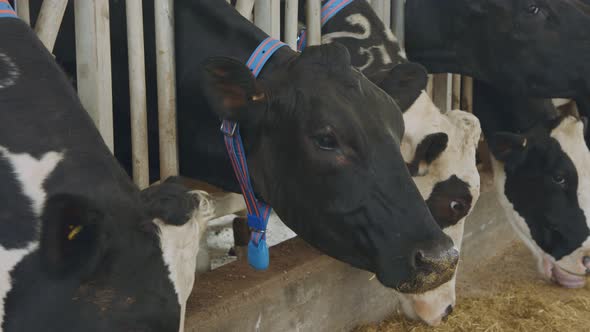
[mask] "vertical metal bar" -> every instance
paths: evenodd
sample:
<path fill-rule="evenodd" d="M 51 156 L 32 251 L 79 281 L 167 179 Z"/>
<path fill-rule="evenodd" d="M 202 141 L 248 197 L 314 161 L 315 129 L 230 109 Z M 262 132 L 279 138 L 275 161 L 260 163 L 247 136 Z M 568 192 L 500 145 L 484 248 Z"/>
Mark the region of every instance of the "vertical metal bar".
<path fill-rule="evenodd" d="M 462 81 L 461 88 L 462 92 L 461 105 L 461 109 L 471 113 L 473 113 L 473 80 L 471 77 L 467 76 L 462 76 Z"/>
<path fill-rule="evenodd" d="M 111 153 L 114 147 L 113 132 L 112 91 L 109 15 L 109 0 L 95 0 L 93 1 L 75 1 L 75 24 L 78 94 L 82 103 L 94 121 Z"/>
<path fill-rule="evenodd" d="M 146 99 L 146 88 L 143 23 L 142 0 L 126 0 L 127 35 L 128 47 L 129 73 L 130 105 L 131 131 L 132 155 L 133 179 L 141 190 L 149 186 L 149 162 L 148 141 L 147 122 Z"/>
<path fill-rule="evenodd" d="M 41 7 L 34 29 L 39 38 L 50 52 L 52 52 L 66 8 L 68 0 L 44 0 Z"/>
<path fill-rule="evenodd" d="M 453 74 L 452 77 L 452 95 L 451 110 L 456 110 L 460 109 L 461 105 L 461 75 L 457 74 Z"/>
<path fill-rule="evenodd" d="M 253 18 L 253 11 L 255 0 L 237 0 L 235 9 L 243 16 L 252 22 Z"/>
<path fill-rule="evenodd" d="M 280 31 L 281 23 L 281 16 L 280 5 L 281 1 L 274 0 L 272 2 L 271 0 L 270 15 L 271 31 L 270 36 L 278 40 L 281 38 L 281 29 Z"/>
<path fill-rule="evenodd" d="M 157 74 L 158 103 L 159 140 L 160 178 L 163 179 L 178 174 L 177 128 L 176 125 L 176 90 L 174 47 L 174 0 L 155 0 L 155 22 Z"/>
<path fill-rule="evenodd" d="M 433 100 L 435 104 L 439 108 L 442 113 L 447 113 L 451 108 L 451 92 L 452 80 L 451 75 L 447 74 L 435 74 L 433 84 Z"/>
<path fill-rule="evenodd" d="M 307 42 L 307 46 L 317 45 L 321 45 L 321 2 L 318 0 L 306 0 L 306 8 Z"/>
<path fill-rule="evenodd" d="M 429 74 L 427 83 L 426 90 L 427 93 L 432 100 L 433 97 L 434 91 L 433 84 L 434 86 L 433 81 L 434 79 L 432 74 Z"/>
<path fill-rule="evenodd" d="M 374 0 L 370 2 L 373 9 L 379 18 L 383 21 L 383 14 L 384 0 Z"/>
<path fill-rule="evenodd" d="M 286 0 L 285 3 L 285 41 L 293 50 L 297 49 L 298 22 L 298 0 Z"/>
<path fill-rule="evenodd" d="M 16 6 L 16 10 L 19 17 L 29 25 L 30 25 L 30 11 L 29 0 L 16 0 L 15 2 Z"/>
<path fill-rule="evenodd" d="M 256 0 L 256 3 L 254 7 L 254 23 L 268 35 L 272 35 L 271 14 L 271 0 Z"/>
<path fill-rule="evenodd" d="M 404 49 L 405 34 L 404 23 L 404 12 L 405 0 L 391 0 L 391 13 L 392 29 L 398 40 L 401 48 Z"/>
<path fill-rule="evenodd" d="M 391 7 L 391 0 L 385 0 L 383 3 L 383 14 L 382 18 L 383 22 L 386 27 L 390 27 L 391 25 L 391 12 L 392 14 Z"/>

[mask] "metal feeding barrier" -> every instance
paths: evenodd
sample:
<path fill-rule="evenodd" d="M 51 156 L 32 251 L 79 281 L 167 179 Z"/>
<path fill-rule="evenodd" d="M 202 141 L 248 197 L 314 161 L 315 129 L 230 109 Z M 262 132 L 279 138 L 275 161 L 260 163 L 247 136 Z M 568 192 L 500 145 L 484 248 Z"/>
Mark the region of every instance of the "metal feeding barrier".
<path fill-rule="evenodd" d="M 78 94 L 82 103 L 96 124 L 107 146 L 114 152 L 110 30 L 109 0 L 84 1 L 78 0 L 74 4 Z M 160 179 L 179 173 L 177 145 L 174 28 L 174 0 L 154 0 L 155 40 L 157 59 L 157 75 Z M 146 86 L 144 34 L 142 0 L 126 0 L 126 10 L 128 50 L 133 181 L 142 189 L 150 185 L 146 99 Z M 321 0 L 234 0 L 235 7 L 238 12 L 275 39 L 282 39 L 292 48 L 296 49 L 299 31 L 298 11 L 300 1 L 306 1 L 306 19 L 307 45 L 317 45 L 321 43 Z M 427 91 L 444 113 L 458 107 L 471 111 L 472 99 L 472 80 L 458 75 L 438 74 L 430 77 Z M 52 51 L 69 0 L 44 0 L 34 29 L 45 46 Z M 403 48 L 404 40 L 404 0 L 367 0 L 386 26 L 390 26 Z M 217 194 L 216 198 L 217 216 L 243 212 L 245 205 L 240 194 Z M 13 0 L 18 14 L 26 22 L 30 24 L 29 0 Z M 281 17 L 281 3 L 284 3 L 284 17 Z"/>

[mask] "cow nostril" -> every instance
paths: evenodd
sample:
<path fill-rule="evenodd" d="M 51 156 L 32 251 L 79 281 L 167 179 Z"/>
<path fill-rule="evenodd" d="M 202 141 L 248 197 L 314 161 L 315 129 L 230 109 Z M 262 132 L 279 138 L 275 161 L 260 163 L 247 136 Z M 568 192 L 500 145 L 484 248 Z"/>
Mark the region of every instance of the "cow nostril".
<path fill-rule="evenodd" d="M 451 305 L 449 305 L 446 309 L 444 315 L 443 314 L 443 319 L 448 317 L 448 316 L 452 314 L 453 310 L 453 306 Z"/>
<path fill-rule="evenodd" d="M 583 263 L 586 268 L 586 273 L 589 274 L 590 274 L 590 256 L 585 256 L 583 259 Z"/>
<path fill-rule="evenodd" d="M 427 264 L 424 253 L 422 250 L 417 250 L 414 256 L 414 260 L 415 266 L 418 270 L 419 269 L 423 268 Z"/>

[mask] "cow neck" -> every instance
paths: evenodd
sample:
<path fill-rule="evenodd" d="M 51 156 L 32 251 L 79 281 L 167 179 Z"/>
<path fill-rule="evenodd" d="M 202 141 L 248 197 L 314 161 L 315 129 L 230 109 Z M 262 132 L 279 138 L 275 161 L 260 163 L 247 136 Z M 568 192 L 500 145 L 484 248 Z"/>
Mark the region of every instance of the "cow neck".
<path fill-rule="evenodd" d="M 221 56 L 230 57 L 246 63 L 253 51 L 268 37 L 266 33 L 242 16 L 230 5 L 226 1 L 212 0 L 202 0 L 198 1 L 178 1 L 176 9 L 180 22 L 182 29 L 177 29 L 177 38 L 184 39 L 186 47 L 194 48 L 194 52 L 185 52 L 192 55 L 188 58 L 179 60 L 186 62 L 186 67 L 196 67 L 204 60 L 213 56 Z M 298 53 L 287 47 L 281 47 L 265 65 L 263 70 L 260 74 L 259 79 L 265 79 L 279 68 L 294 58 Z M 189 71 L 180 75 L 193 75 Z M 204 42 L 194 43 L 198 40 Z"/>
<path fill-rule="evenodd" d="M 224 119 L 221 126 L 221 130 L 224 135 L 224 140 L 231 162 L 233 169 L 245 200 L 248 213 L 248 225 L 252 228 L 252 232 L 248 247 L 248 260 L 251 266 L 259 270 L 263 270 L 267 268 L 269 259 L 268 248 L 266 242 L 266 228 L 271 211 L 271 207 L 264 202 L 258 200 L 255 195 L 250 179 L 244 146 L 242 140 L 238 123 L 230 120 Z M 286 46 L 286 44 L 272 38 L 268 37 L 260 43 L 252 53 L 246 63 L 246 65 L 255 77 L 258 77 L 265 66 L 277 51 Z"/>

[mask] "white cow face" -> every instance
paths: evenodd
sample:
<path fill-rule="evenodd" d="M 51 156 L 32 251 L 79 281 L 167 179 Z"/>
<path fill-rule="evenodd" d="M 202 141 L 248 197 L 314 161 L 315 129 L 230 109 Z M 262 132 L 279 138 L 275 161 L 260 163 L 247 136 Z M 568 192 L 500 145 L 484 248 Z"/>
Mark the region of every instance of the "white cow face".
<path fill-rule="evenodd" d="M 590 177 L 590 153 L 584 140 L 584 123 L 575 117 L 566 115 L 535 127 L 523 134 L 498 133 L 489 143 L 494 156 L 493 160 L 494 180 L 498 195 L 507 217 L 519 236 L 527 245 L 536 258 L 540 273 L 546 278 L 568 288 L 584 287 L 590 266 Z"/>
<path fill-rule="evenodd" d="M 461 111 L 453 111 L 442 115 L 424 91 L 404 115 L 406 130 L 402 143 L 402 153 L 408 165 L 414 180 L 421 194 L 426 201 L 432 214 L 445 233 L 451 237 L 457 250 L 461 248 L 465 219 L 478 199 L 480 191 L 480 180 L 476 165 L 475 154 L 481 131 L 478 119 L 471 114 Z M 455 276 L 448 282 L 433 290 L 422 294 L 402 295 L 401 300 L 402 309 L 407 316 L 414 319 L 420 319 L 430 325 L 438 325 L 452 310 L 455 304 Z"/>

